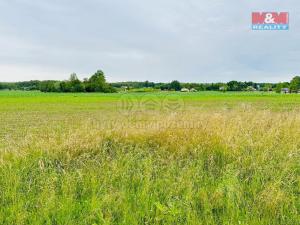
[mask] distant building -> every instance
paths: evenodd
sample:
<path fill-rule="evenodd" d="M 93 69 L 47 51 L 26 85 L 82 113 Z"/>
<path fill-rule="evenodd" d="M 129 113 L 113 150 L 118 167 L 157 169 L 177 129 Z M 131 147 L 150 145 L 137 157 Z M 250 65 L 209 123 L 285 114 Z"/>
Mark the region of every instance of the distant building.
<path fill-rule="evenodd" d="M 257 89 L 256 89 L 252 86 L 248 86 L 246 90 L 249 91 L 257 91 Z"/>
<path fill-rule="evenodd" d="M 196 92 L 198 91 L 194 88 L 190 89 L 190 92 Z"/>
<path fill-rule="evenodd" d="M 281 91 L 281 93 L 285 94 L 290 93 L 290 89 L 288 88 L 282 88 Z"/>
<path fill-rule="evenodd" d="M 190 90 L 186 88 L 182 88 L 181 91 L 182 92 L 189 92 Z"/>
<path fill-rule="evenodd" d="M 125 91 L 129 90 L 128 86 L 123 86 L 120 88 L 124 91 Z"/>
<path fill-rule="evenodd" d="M 226 87 L 225 86 L 221 86 L 220 88 L 219 86 L 219 91 L 221 91 L 225 92 L 226 91 Z"/>

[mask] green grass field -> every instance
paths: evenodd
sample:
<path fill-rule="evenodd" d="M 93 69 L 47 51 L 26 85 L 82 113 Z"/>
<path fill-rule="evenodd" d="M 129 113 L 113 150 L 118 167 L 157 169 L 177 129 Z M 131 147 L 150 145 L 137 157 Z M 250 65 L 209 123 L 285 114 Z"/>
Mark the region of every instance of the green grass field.
<path fill-rule="evenodd" d="M 6 91 L 0 94 L 0 224 L 146 224 L 245 224 L 276 224 L 291 225 L 300 224 L 300 94 L 283 95 L 271 93 L 222 93 L 216 92 L 178 93 L 172 92 L 116 94 L 71 94 Z"/>

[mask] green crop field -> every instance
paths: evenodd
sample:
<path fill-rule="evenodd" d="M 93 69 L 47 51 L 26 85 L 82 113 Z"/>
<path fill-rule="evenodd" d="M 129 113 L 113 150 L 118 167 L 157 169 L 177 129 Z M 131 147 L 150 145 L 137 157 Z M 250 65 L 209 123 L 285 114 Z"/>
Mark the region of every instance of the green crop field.
<path fill-rule="evenodd" d="M 228 93 L 212 92 L 180 93 L 172 92 L 113 94 L 73 94 L 7 91 L 2 91 L 0 98 L 0 224 L 136 224 L 245 224 L 276 224 L 291 225 L 300 224 L 300 95 L 294 94 L 285 95 L 270 93 Z"/>

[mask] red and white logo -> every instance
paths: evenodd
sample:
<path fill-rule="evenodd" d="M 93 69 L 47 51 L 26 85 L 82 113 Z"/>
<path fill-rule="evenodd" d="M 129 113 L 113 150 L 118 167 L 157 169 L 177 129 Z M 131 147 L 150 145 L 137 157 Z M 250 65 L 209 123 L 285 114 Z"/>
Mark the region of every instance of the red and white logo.
<path fill-rule="evenodd" d="M 287 12 L 253 12 L 252 15 L 252 29 L 255 30 L 288 30 L 289 28 L 289 13 Z"/>

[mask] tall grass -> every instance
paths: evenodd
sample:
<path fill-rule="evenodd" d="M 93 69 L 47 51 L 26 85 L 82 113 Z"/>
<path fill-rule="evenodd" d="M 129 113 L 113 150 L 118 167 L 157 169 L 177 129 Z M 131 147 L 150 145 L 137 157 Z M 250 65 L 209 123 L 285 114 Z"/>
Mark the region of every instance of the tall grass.
<path fill-rule="evenodd" d="M 135 114 L 127 124 L 121 123 L 124 119 L 116 112 L 80 114 L 53 114 L 54 118 L 63 117 L 54 123 L 52 117 L 39 115 L 45 121 L 34 128 L 27 130 L 23 136 L 19 136 L 18 129 L 11 131 L 18 135 L 6 136 L 2 140 L 2 150 L 0 154 L 0 224 L 229 224 L 300 224 L 300 116 L 299 111 L 258 110 L 254 108 L 237 107 L 233 109 L 204 110 L 200 111 L 193 107 L 177 113 L 155 113 L 147 112 L 139 118 Z M 185 121 L 185 126 L 170 126 Z M 152 124 L 154 125 L 145 127 L 138 124 Z M 108 126 L 108 121 L 113 121 L 112 126 Z M 134 122 L 135 126 L 126 126 Z"/>

